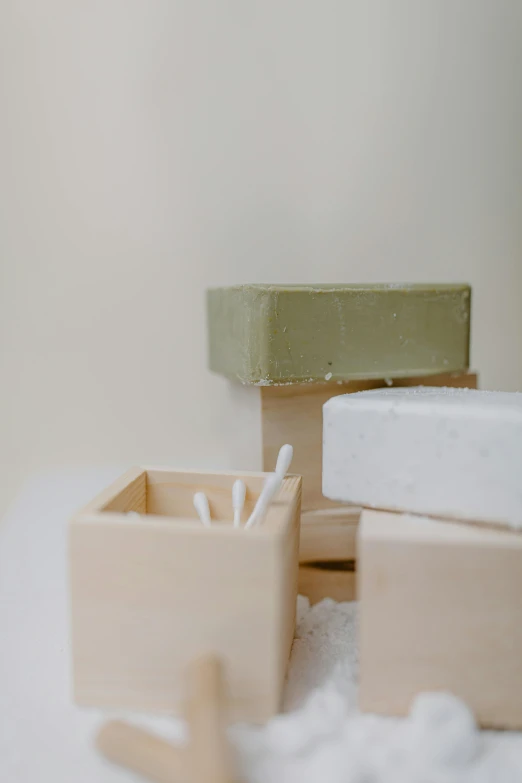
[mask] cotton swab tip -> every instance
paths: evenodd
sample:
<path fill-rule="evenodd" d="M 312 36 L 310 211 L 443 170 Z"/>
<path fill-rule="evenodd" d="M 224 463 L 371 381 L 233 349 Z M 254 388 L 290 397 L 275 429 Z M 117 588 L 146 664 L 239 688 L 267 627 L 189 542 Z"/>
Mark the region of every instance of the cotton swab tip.
<path fill-rule="evenodd" d="M 293 448 L 290 444 L 286 444 L 281 447 L 278 455 L 275 472 L 282 480 L 286 475 L 287 473 L 293 458 Z"/>
<path fill-rule="evenodd" d="M 196 492 L 193 499 L 194 507 L 201 521 L 205 526 L 210 527 L 211 525 L 211 521 L 210 510 L 209 506 L 208 499 L 204 492 Z"/>
<path fill-rule="evenodd" d="M 234 527 L 239 527 L 241 523 L 241 516 L 244 506 L 246 494 L 246 487 L 244 483 L 241 479 L 237 479 L 233 484 L 232 493 L 232 504 L 234 512 Z"/>
<path fill-rule="evenodd" d="M 278 474 L 274 473 L 275 474 L 270 474 L 266 481 L 252 513 L 247 522 L 245 528 L 249 528 L 260 523 L 263 519 L 272 500 L 281 487 L 282 479 Z"/>

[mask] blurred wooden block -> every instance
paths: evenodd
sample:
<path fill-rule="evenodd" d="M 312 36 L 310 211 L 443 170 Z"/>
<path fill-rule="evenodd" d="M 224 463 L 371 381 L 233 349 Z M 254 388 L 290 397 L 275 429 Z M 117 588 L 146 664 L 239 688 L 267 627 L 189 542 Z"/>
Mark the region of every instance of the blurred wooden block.
<path fill-rule="evenodd" d="M 323 510 L 303 512 L 301 516 L 301 531 L 299 559 L 301 563 L 337 561 L 348 561 L 356 559 L 356 538 L 361 508 L 347 506 Z"/>
<path fill-rule="evenodd" d="M 226 731 L 228 709 L 223 668 L 219 659 L 212 655 L 207 655 L 192 662 L 187 671 L 188 683 L 184 715 L 189 733 L 189 742 L 184 746 L 176 747 L 163 739 L 139 727 L 120 721 L 111 721 L 103 725 L 96 739 L 97 748 L 108 760 L 156 783 L 202 783 L 232 783 L 236 778 L 232 765 L 232 757 Z"/>
<path fill-rule="evenodd" d="M 522 730 L 522 534 L 406 515 L 365 510 L 362 514 L 359 532 L 358 595 L 360 602 L 360 706 L 363 711 L 392 715 L 406 715 L 414 696 L 423 691 L 450 691 L 470 705 L 481 727 Z"/>
<path fill-rule="evenodd" d="M 344 562 L 314 563 L 299 566 L 299 594 L 307 597 L 312 605 L 317 603 L 327 597 L 339 602 L 356 600 L 356 582 L 355 565 L 353 561 Z"/>
<path fill-rule="evenodd" d="M 221 661 L 215 655 L 207 655 L 191 663 L 187 672 L 188 692 L 185 714 L 190 739 L 187 751 L 191 775 L 189 783 L 232 783 L 235 777 L 233 771 L 232 752 L 227 739 L 228 707 L 224 669 Z"/>
<path fill-rule="evenodd" d="M 186 751 L 172 745 L 162 738 L 158 737 L 139 727 L 120 721 L 111 721 L 103 725 L 96 738 L 96 746 L 99 752 L 112 763 L 123 767 L 155 783 L 181 783 L 188 778 L 187 772 Z"/>

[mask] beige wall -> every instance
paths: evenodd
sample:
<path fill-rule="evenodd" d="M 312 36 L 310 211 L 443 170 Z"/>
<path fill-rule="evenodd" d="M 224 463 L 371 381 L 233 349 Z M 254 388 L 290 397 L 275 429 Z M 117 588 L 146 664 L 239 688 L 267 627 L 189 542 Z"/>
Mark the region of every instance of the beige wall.
<path fill-rule="evenodd" d="M 206 372 L 203 293 L 206 286 L 245 281 L 469 281 L 474 285 L 473 360 L 488 387 L 522 390 L 522 7 L 517 0 L 345 0 L 155 0 L 4 0 L 0 5 L 0 318 L 2 405 L 0 414 L 1 506 L 29 472 L 65 465 L 147 462 L 226 466 L 232 459 L 226 435 L 239 421 L 244 435 L 244 461 L 255 467 L 257 406 L 253 395 L 233 393 L 224 381 Z"/>

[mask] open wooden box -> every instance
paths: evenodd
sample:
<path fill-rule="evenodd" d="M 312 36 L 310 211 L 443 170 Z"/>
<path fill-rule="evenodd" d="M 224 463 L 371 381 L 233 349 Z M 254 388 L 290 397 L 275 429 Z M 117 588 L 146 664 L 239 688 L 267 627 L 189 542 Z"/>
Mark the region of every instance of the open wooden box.
<path fill-rule="evenodd" d="M 197 655 L 213 652 L 223 657 L 228 677 L 233 719 L 264 721 L 279 711 L 289 653 L 293 638 L 297 589 L 301 477 L 289 475 L 270 507 L 263 524 L 247 530 L 232 527 L 231 490 L 235 480 L 242 477 L 247 487 L 244 521 L 258 498 L 267 473 L 188 473 L 165 469 L 133 468 L 89 504 L 70 523 L 70 563 L 74 692 L 77 703 L 111 708 L 177 712 L 182 692 L 181 676 L 187 664 Z M 202 525 L 193 508 L 193 493 L 202 490 L 208 496 L 213 523 L 210 529 Z"/>

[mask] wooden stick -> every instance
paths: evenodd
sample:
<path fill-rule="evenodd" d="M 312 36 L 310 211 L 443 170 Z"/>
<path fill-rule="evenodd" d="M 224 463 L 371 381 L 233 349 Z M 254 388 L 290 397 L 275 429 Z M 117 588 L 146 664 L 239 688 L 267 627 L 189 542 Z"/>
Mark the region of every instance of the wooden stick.
<path fill-rule="evenodd" d="M 223 670 L 221 662 L 216 656 L 209 656 L 196 660 L 187 671 L 187 689 L 188 695 L 185 714 L 190 733 L 189 749 L 177 749 L 167 742 L 142 729 L 120 721 L 108 722 L 99 732 L 96 743 L 99 751 L 109 760 L 144 776 L 155 783 L 232 783 L 233 777 L 230 750 L 226 734 L 226 703 Z"/>
<path fill-rule="evenodd" d="M 151 734 L 144 730 L 121 721 L 113 721 L 104 725 L 97 736 L 96 744 L 98 749 L 108 760 L 144 776 L 155 783 L 185 783 L 187 776 L 187 750 L 177 749 L 166 741 Z"/>
<path fill-rule="evenodd" d="M 206 656 L 195 661 L 187 671 L 188 696 L 186 708 L 186 715 L 190 736 L 189 751 L 190 783 L 230 783 L 233 779 L 230 751 L 226 735 L 226 712 L 223 668 L 220 660 L 214 656 Z"/>

